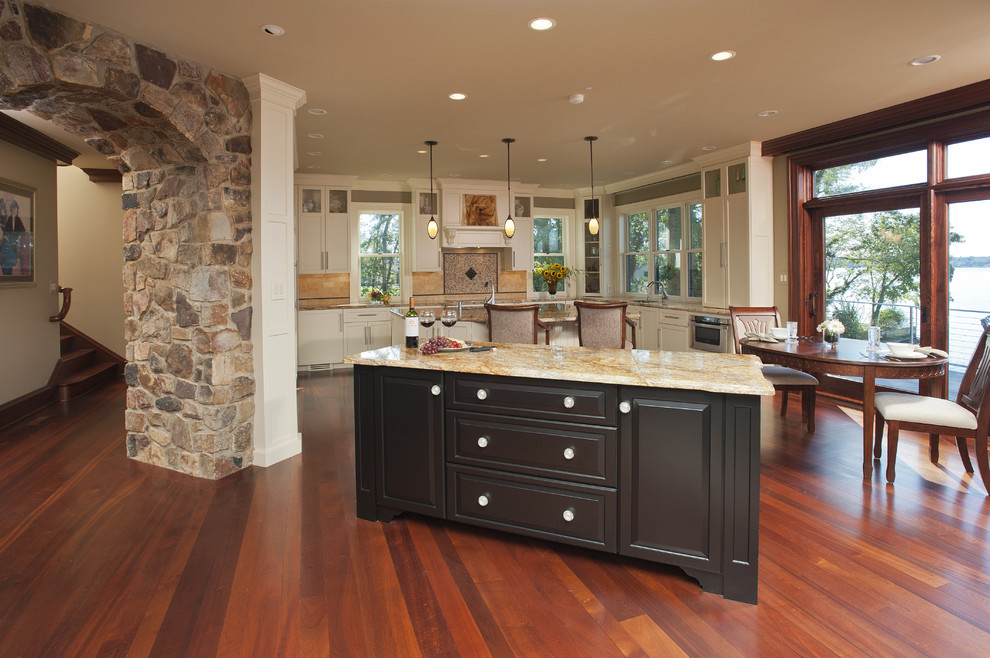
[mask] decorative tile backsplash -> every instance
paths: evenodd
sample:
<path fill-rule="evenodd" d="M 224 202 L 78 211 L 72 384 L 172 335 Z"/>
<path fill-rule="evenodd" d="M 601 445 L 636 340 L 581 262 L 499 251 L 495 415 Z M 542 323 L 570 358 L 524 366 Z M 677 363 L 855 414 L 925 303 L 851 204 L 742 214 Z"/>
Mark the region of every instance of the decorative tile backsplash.
<path fill-rule="evenodd" d="M 498 286 L 498 254 L 485 252 L 477 253 L 468 253 L 448 252 L 443 254 L 444 294 L 477 294 L 484 295 L 489 291 L 485 286 L 485 281 L 491 281 L 493 285 Z"/>

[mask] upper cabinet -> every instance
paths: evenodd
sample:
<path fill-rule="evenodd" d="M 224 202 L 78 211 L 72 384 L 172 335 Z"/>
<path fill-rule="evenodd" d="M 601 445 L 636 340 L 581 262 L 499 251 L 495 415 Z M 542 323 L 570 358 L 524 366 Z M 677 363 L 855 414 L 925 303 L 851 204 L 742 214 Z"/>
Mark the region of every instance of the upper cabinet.
<path fill-rule="evenodd" d="M 704 268 L 703 302 L 705 306 L 724 308 L 731 306 L 768 306 L 773 304 L 772 159 L 761 157 L 759 144 L 747 145 L 749 153 L 736 159 L 706 166 L 702 173 L 703 194 Z"/>
<path fill-rule="evenodd" d="M 439 229 L 441 221 L 440 194 L 435 185 L 431 194 L 429 179 L 409 180 L 414 217 L 412 238 L 413 260 L 413 270 L 439 272 L 441 268 L 441 249 L 442 234 Z M 428 225 L 431 218 L 435 218 L 438 223 L 438 235 L 434 238 L 430 238 L 428 232 Z"/>
<path fill-rule="evenodd" d="M 307 274 L 349 271 L 350 193 L 353 177 L 328 177 L 309 176 L 296 178 L 297 256 L 299 274 Z"/>
<path fill-rule="evenodd" d="M 484 248 L 512 247 L 515 251 L 516 235 L 523 236 L 527 222 L 522 222 L 524 231 L 520 232 L 520 222 L 516 220 L 516 233 L 512 239 L 504 236 L 504 222 L 511 213 L 514 219 L 531 220 L 528 224 L 531 233 L 531 223 L 533 200 L 532 194 L 538 186 L 531 184 L 517 183 L 513 185 L 511 198 L 505 182 L 487 180 L 440 179 L 442 216 L 441 246 L 445 248 L 479 247 Z"/>

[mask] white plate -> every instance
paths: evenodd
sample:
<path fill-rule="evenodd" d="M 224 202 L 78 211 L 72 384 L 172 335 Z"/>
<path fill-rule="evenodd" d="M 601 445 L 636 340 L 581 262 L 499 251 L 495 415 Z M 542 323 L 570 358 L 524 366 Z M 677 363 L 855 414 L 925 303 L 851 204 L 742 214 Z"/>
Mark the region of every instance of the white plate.
<path fill-rule="evenodd" d="M 450 347 L 446 348 L 442 348 L 438 351 L 441 353 L 454 352 L 460 352 L 468 350 L 473 346 L 470 344 L 466 343 L 461 347 L 454 348 Z"/>
<path fill-rule="evenodd" d="M 890 353 L 885 355 L 887 359 L 896 360 L 918 360 L 927 358 L 929 356 L 927 354 L 915 352 L 908 353 L 904 353 L 898 354 Z"/>

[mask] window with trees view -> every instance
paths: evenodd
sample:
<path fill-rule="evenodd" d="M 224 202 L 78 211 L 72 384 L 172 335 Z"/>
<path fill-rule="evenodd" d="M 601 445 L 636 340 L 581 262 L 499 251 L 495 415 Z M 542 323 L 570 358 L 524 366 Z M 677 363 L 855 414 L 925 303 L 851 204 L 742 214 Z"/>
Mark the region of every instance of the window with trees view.
<path fill-rule="evenodd" d="M 400 280 L 400 233 L 401 213 L 375 213 L 359 214 L 359 258 L 361 295 L 366 296 L 373 288 L 394 297 L 401 297 Z"/>
<path fill-rule="evenodd" d="M 703 263 L 702 258 L 703 220 L 701 203 L 694 201 L 681 203 L 624 214 L 624 251 L 623 255 L 624 291 L 630 293 L 645 293 L 648 282 L 655 281 L 662 284 L 669 296 L 689 299 L 702 297 Z"/>
<path fill-rule="evenodd" d="M 563 217 L 534 217 L 533 244 L 534 261 L 543 264 L 558 263 L 565 266 L 564 245 L 564 234 L 565 222 Z M 547 283 L 545 279 L 534 272 L 532 278 L 533 291 L 547 292 Z M 559 283 L 558 292 L 563 292 L 566 288 L 567 278 Z"/>

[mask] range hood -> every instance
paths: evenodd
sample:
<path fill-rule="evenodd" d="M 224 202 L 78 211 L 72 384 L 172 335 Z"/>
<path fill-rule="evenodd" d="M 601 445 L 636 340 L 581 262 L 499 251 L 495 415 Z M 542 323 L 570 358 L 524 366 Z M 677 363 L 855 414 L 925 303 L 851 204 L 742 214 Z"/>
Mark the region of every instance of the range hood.
<path fill-rule="evenodd" d="M 443 228 L 441 232 L 442 241 L 441 248 L 446 249 L 473 248 L 498 248 L 511 246 L 511 240 L 505 236 L 502 226 L 490 227 L 452 225 Z"/>

